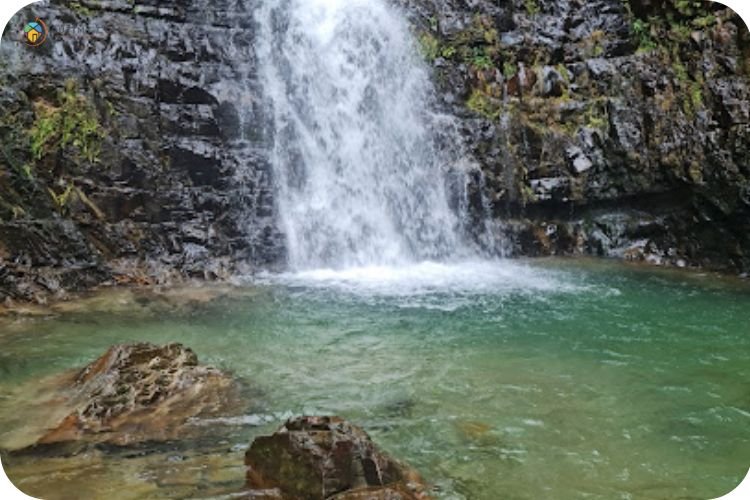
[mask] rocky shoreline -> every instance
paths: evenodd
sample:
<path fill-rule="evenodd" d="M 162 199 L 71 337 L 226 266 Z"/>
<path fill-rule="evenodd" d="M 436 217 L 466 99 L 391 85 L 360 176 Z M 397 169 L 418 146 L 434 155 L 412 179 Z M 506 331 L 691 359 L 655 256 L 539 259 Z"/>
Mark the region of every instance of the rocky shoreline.
<path fill-rule="evenodd" d="M 51 316 L 79 311 L 93 312 L 98 310 L 109 311 L 136 302 L 148 301 L 152 308 L 168 310 L 188 310 L 197 305 L 205 304 L 223 296 L 253 294 L 254 287 L 241 285 L 234 278 L 224 279 L 201 280 L 176 277 L 173 281 L 154 283 L 148 280 L 121 282 L 108 281 L 89 288 L 74 290 L 61 289 L 47 293 L 41 292 L 28 299 L 13 300 L 7 297 L 0 305 L 0 317 L 20 317 Z M 646 271 L 656 268 L 664 272 L 685 273 L 699 275 L 699 269 L 680 265 L 666 265 L 662 262 L 651 262 L 639 259 L 603 259 L 580 255 L 567 257 L 551 257 L 563 262 L 607 265 L 607 260 L 617 263 L 622 261 L 623 268 Z M 709 271 L 718 278 L 741 282 L 750 279 L 749 273 L 736 274 L 724 271 Z M 550 257 L 540 256 L 526 261 L 543 263 Z"/>
<path fill-rule="evenodd" d="M 90 364 L 75 372 L 61 375 L 47 385 L 50 397 L 45 403 L 49 424 L 31 444 L 3 452 L 10 457 L 72 457 L 97 447 L 115 447 L 120 450 L 139 449 L 161 443 L 198 439 L 207 431 L 205 426 L 193 425 L 197 421 L 240 416 L 251 402 L 243 399 L 240 383 L 230 375 L 212 367 L 200 365 L 194 351 L 179 344 L 159 346 L 145 343 L 115 345 Z M 301 416 L 289 418 L 273 435 L 256 437 L 245 453 L 246 487 L 238 493 L 243 498 L 284 499 L 389 500 L 426 500 L 430 498 L 429 487 L 415 470 L 391 457 L 376 446 L 364 430 L 337 416 Z"/>
<path fill-rule="evenodd" d="M 7 298 L 0 306 L 0 316 L 40 317 L 79 312 L 113 311 L 127 308 L 135 304 L 147 303 L 150 310 L 174 310 L 187 311 L 192 307 L 210 302 L 220 297 L 228 295 L 240 295 L 253 293 L 252 287 L 240 287 L 232 280 L 179 280 L 163 284 L 137 283 L 122 283 L 106 282 L 97 286 L 76 291 L 70 290 L 59 290 L 54 293 L 41 293 L 28 300 L 15 300 Z"/>

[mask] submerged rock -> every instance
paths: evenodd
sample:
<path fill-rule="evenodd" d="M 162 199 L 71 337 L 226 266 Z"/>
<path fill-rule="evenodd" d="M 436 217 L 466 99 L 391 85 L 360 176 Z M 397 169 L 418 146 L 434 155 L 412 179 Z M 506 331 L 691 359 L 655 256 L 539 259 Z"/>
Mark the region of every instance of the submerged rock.
<path fill-rule="evenodd" d="M 245 463 L 248 467 L 247 485 L 251 492 L 251 497 L 320 499 L 329 498 L 340 500 L 369 499 L 379 500 L 414 499 L 428 499 L 427 489 L 418 473 L 395 460 L 379 449 L 362 429 L 338 417 L 300 417 L 290 420 L 273 435 L 256 438 L 245 455 Z"/>
<path fill-rule="evenodd" d="M 163 441 L 183 437 L 190 418 L 226 415 L 236 408 L 239 397 L 238 385 L 230 376 L 215 368 L 199 365 L 197 356 L 193 351 L 179 344 L 160 346 L 144 343 L 113 346 L 102 356 L 69 379 L 64 390 L 69 396 L 67 403 L 74 408 L 58 425 L 50 430 L 37 441 L 38 445 L 77 441 L 123 445 L 149 441 Z"/>

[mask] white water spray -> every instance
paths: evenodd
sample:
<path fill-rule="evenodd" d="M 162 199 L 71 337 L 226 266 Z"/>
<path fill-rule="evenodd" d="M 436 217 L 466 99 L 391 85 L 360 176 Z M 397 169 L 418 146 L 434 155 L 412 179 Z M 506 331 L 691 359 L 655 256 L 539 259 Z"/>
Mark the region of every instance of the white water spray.
<path fill-rule="evenodd" d="M 288 250 L 289 265 L 293 270 L 403 265 L 428 260 L 460 259 L 471 255 L 463 243 L 462 225 L 467 218 L 461 212 L 460 192 L 465 184 L 458 137 L 445 143 L 446 128 L 454 124 L 445 118 L 439 128 L 435 123 L 440 118 L 430 113 L 432 92 L 428 71 L 420 58 L 404 15 L 384 0 L 267 0 L 257 13 L 259 28 L 258 53 L 263 82 L 273 107 L 274 148 L 272 160 L 277 189 L 277 207 Z"/>

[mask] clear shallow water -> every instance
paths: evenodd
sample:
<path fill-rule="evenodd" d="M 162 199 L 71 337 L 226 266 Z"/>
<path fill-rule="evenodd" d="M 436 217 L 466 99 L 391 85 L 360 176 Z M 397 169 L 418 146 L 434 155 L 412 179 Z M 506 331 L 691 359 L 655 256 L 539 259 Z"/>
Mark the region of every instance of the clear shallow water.
<path fill-rule="evenodd" d="M 115 342 L 143 340 L 160 343 L 179 341 L 194 348 L 202 361 L 233 371 L 262 391 L 252 413 L 234 421 L 205 423 L 228 428 L 223 440 L 133 452 L 93 452 L 81 457 L 13 461 L 5 470 L 26 492 L 50 499 L 83 495 L 93 498 L 204 498 L 231 495 L 243 483 L 242 451 L 256 434 L 271 432 L 288 414 L 337 413 L 361 425 L 390 453 L 411 463 L 439 488 L 441 498 L 714 498 L 730 491 L 744 476 L 750 461 L 750 287 L 746 283 L 704 275 L 636 268 L 601 262 L 547 261 L 531 265 L 503 263 L 424 264 L 408 268 L 371 268 L 260 277 L 251 286 L 225 292 L 211 302 L 199 291 L 174 292 L 171 297 L 128 291 L 108 292 L 52 317 L 0 320 L 0 443 L 6 446 L 35 419 L 25 416 L 29 389 L 44 376 L 87 363 Z"/>

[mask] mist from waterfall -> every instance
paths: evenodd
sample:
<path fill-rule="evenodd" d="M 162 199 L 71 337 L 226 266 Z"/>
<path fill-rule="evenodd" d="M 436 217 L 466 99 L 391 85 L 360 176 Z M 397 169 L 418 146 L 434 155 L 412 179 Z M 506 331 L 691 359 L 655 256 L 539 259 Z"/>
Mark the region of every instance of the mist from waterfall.
<path fill-rule="evenodd" d="M 278 216 L 286 240 L 289 267 L 293 270 L 401 265 L 429 260 L 444 261 L 471 257 L 474 253 L 465 244 L 467 163 L 460 151 L 460 141 L 451 118 L 434 113 L 433 92 L 428 69 L 420 56 L 404 14 L 384 0 L 268 0 L 257 11 L 259 65 L 265 91 L 272 107 L 273 149 L 271 161 L 275 178 Z"/>

